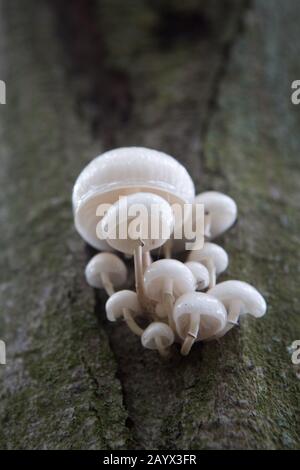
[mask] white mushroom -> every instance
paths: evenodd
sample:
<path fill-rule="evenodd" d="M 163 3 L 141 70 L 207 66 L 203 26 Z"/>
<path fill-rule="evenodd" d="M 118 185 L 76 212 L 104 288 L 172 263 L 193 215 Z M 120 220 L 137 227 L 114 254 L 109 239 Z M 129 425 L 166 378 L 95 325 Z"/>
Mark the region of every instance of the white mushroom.
<path fill-rule="evenodd" d="M 147 296 L 154 301 L 162 305 L 165 316 L 168 316 L 170 326 L 174 328 L 174 323 L 172 313 L 174 300 L 185 293 L 188 292 L 195 291 L 196 283 L 194 276 L 189 268 L 179 261 L 171 259 L 162 259 L 153 263 L 145 270 L 144 277 L 145 291 Z M 156 313 L 162 312 L 162 310 L 156 308 Z"/>
<path fill-rule="evenodd" d="M 227 326 L 220 332 L 219 337 L 227 333 L 232 327 L 238 323 L 239 316 L 247 313 L 257 318 L 261 317 L 266 313 L 267 307 L 265 300 L 259 292 L 251 285 L 245 282 L 234 280 L 229 280 L 218 284 L 207 292 L 221 301 L 224 305 L 228 314 Z"/>
<path fill-rule="evenodd" d="M 135 292 L 128 290 L 123 290 L 115 293 L 107 300 L 105 308 L 106 308 L 106 313 L 108 320 L 113 322 L 123 317 L 131 331 L 135 334 L 139 336 L 143 335 L 143 330 L 135 321 L 135 317 L 142 314 L 142 309 L 139 303 L 137 295 Z"/>
<path fill-rule="evenodd" d="M 194 276 L 196 281 L 196 290 L 203 290 L 208 287 L 209 283 L 209 273 L 207 269 L 202 263 L 195 261 L 189 261 L 184 264 L 190 269 Z"/>
<path fill-rule="evenodd" d="M 85 275 L 87 283 L 94 288 L 101 288 L 105 289 L 108 295 L 112 295 L 114 292 L 114 287 L 120 287 L 126 282 L 127 276 L 127 269 L 123 261 L 116 255 L 112 253 L 107 253 L 103 252 L 96 255 L 90 260 L 85 269 Z"/>
<path fill-rule="evenodd" d="M 167 357 L 169 354 L 169 347 L 173 344 L 174 340 L 174 334 L 172 330 L 169 326 L 164 323 L 160 322 L 153 322 L 145 329 L 142 335 L 141 339 L 142 345 L 146 348 L 151 349 L 158 350 L 161 356 Z"/>
<path fill-rule="evenodd" d="M 213 239 L 219 236 L 231 227 L 234 223 L 237 217 L 237 206 L 234 200 L 230 197 L 222 193 L 214 191 L 207 191 L 196 196 L 195 203 L 199 203 L 204 204 L 205 211 L 207 212 L 205 218 L 205 233 Z"/>
<path fill-rule="evenodd" d="M 187 203 L 192 203 L 195 196 L 195 188 L 191 178 L 184 167 L 172 157 L 162 152 L 140 147 L 129 147 L 111 150 L 93 159 L 83 170 L 78 177 L 74 186 L 72 199 L 75 227 L 84 240 L 97 249 L 104 250 L 106 243 L 97 236 L 96 227 L 104 213 L 98 209 L 103 204 L 113 205 L 120 197 L 138 192 L 149 192 L 160 196 L 171 204 L 177 203 L 182 206 Z"/>
<path fill-rule="evenodd" d="M 188 257 L 188 261 L 195 261 L 200 262 L 207 267 L 210 276 L 210 280 L 209 287 L 212 288 L 216 283 L 216 277 L 224 271 L 225 271 L 228 265 L 228 256 L 226 252 L 223 248 L 218 245 L 209 242 L 205 242 L 203 248 L 199 250 L 195 250 L 191 251 Z"/>
<path fill-rule="evenodd" d="M 146 301 L 144 290 L 143 272 L 144 273 L 143 255 L 153 249 L 162 245 L 172 232 L 174 220 L 171 207 L 162 197 L 149 193 L 136 193 L 127 197 L 123 197 L 111 207 L 103 218 L 101 224 L 101 232 L 106 234 L 108 243 L 114 248 L 122 252 L 134 255 L 136 290 L 141 303 L 144 305 Z"/>
<path fill-rule="evenodd" d="M 145 271 L 146 268 L 151 265 L 152 261 L 153 262 L 150 252 L 146 251 L 147 252 L 143 252 L 142 256 L 143 270 Z"/>
<path fill-rule="evenodd" d="M 123 197 L 110 207 L 103 218 L 99 228 L 99 233 L 107 239 L 108 244 L 117 250 L 127 254 L 133 254 L 141 239 L 143 243 L 143 253 L 162 246 L 169 238 L 172 232 L 174 223 L 174 218 L 172 209 L 169 203 L 164 199 L 152 193 L 138 192 Z"/>
<path fill-rule="evenodd" d="M 197 292 L 193 292 L 184 295 L 177 299 L 174 308 L 174 319 L 178 335 L 182 338 L 183 342 L 181 350 L 181 355 L 187 355 L 195 341 L 204 340 L 214 336 L 220 332 L 225 327 L 227 316 L 225 307 L 219 300 L 212 296 L 204 293 Z"/>

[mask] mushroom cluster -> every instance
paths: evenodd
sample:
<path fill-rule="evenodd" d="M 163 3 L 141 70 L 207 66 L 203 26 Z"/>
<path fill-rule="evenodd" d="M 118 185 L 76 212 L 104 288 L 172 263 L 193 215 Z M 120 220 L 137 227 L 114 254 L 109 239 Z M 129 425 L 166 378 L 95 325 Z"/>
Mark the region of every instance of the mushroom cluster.
<path fill-rule="evenodd" d="M 217 283 L 217 278 L 228 267 L 228 256 L 225 250 L 213 241 L 235 223 L 237 216 L 237 207 L 232 198 L 216 191 L 204 192 L 196 196 L 193 182 L 186 169 L 172 157 L 161 152 L 144 148 L 131 147 L 116 149 L 105 153 L 91 161 L 78 177 L 73 190 L 73 207 L 75 227 L 84 240 L 99 251 L 88 263 L 85 273 L 88 284 L 95 288 L 104 289 L 109 297 L 106 303 L 106 314 L 109 321 L 123 320 L 134 334 L 141 337 L 141 344 L 146 348 L 157 350 L 163 356 L 168 356 L 172 343 L 180 343 L 182 355 L 187 355 L 195 342 L 221 338 L 238 322 L 241 315 L 248 314 L 258 318 L 266 313 L 266 302 L 257 290 L 249 284 L 238 280 L 230 280 Z M 201 246 L 192 245 L 185 262 L 171 258 L 186 249 L 184 237 L 180 240 L 174 238 L 175 227 L 183 223 L 174 209 L 175 204 L 180 207 L 191 206 L 190 217 L 194 214 L 197 204 L 204 208 L 203 242 Z M 121 252 L 126 258 L 134 257 L 135 290 L 124 289 L 129 280 L 125 262 L 115 252 Z M 142 207 L 147 215 L 135 223 L 135 206 Z M 151 210 L 154 205 L 157 209 L 154 216 Z M 137 230 L 131 230 L 130 221 Z M 160 227 L 159 231 L 151 230 Z"/>

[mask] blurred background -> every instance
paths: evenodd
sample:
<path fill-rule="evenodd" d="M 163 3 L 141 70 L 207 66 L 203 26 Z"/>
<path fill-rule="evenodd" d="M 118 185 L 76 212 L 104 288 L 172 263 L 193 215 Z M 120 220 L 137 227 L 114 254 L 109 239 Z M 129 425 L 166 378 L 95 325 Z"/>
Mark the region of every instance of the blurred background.
<path fill-rule="evenodd" d="M 16 1 L 0 0 L 0 79 L 6 83 L 6 104 L 0 104 L 0 218 L 1 222 L 0 285 L 0 339 L 6 342 L 6 365 L 0 365 L 0 448 L 7 449 L 296 449 L 300 447 L 299 368 L 292 364 L 290 345 L 300 337 L 299 296 L 299 200 L 300 106 L 292 103 L 292 82 L 300 79 L 300 50 L 299 35 L 300 3 L 296 0 L 210 0 L 130 0 Z M 141 347 L 138 339 L 129 334 L 124 325 L 109 326 L 104 313 L 105 295 L 93 292 L 84 282 L 84 268 L 92 252 L 74 231 L 71 204 L 71 189 L 80 171 L 92 158 L 110 148 L 135 145 L 149 147 L 170 153 L 186 167 L 195 182 L 197 193 L 213 188 L 234 197 L 239 207 L 239 223 L 220 241 L 230 255 L 230 267 L 223 279 L 240 279 L 255 285 L 268 301 L 268 315 L 258 323 L 247 319 L 219 343 L 197 345 L 187 359 L 175 354 L 168 363 Z"/>

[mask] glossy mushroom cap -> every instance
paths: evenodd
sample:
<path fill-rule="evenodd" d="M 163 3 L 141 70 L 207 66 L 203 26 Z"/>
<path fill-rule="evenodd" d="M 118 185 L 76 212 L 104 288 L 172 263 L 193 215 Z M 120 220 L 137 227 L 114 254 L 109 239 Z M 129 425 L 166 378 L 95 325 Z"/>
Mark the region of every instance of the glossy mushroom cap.
<path fill-rule="evenodd" d="M 218 334 L 225 327 L 227 319 L 227 315 L 225 307 L 219 300 L 212 296 L 205 293 L 195 292 L 188 293 L 178 298 L 174 306 L 173 314 L 177 332 L 182 339 L 185 339 L 189 332 L 191 315 L 195 315 L 199 316 L 200 323 L 197 340 L 204 340 Z"/>
<path fill-rule="evenodd" d="M 248 313 L 257 318 L 262 316 L 266 313 L 267 307 L 265 300 L 262 296 L 254 287 L 247 283 L 235 280 L 229 280 L 218 284 L 209 290 L 208 293 L 221 301 L 228 311 L 232 301 L 240 301 L 241 305 L 241 309 L 240 314 L 244 314 Z"/>
<path fill-rule="evenodd" d="M 107 253 L 103 252 L 96 255 L 90 260 L 86 267 L 85 271 L 85 275 L 87 283 L 91 286 L 95 288 L 102 288 L 103 286 L 101 278 L 101 274 L 105 274 L 108 275 L 110 280 L 113 285 L 117 287 L 122 285 L 126 282 L 127 276 L 127 269 L 125 263 L 116 255 L 112 253 Z"/>
<path fill-rule="evenodd" d="M 160 322 L 153 322 L 145 329 L 142 335 L 141 340 L 142 344 L 145 348 L 152 349 L 158 349 L 155 339 L 159 337 L 164 348 L 168 348 L 174 341 L 174 334 L 171 328 L 167 324 Z"/>
<path fill-rule="evenodd" d="M 107 319 L 112 322 L 123 316 L 123 309 L 125 308 L 129 310 L 133 317 L 139 315 L 142 311 L 141 307 L 139 303 L 137 295 L 134 291 L 126 290 L 121 290 L 111 295 L 107 301 L 105 306 Z"/>
<path fill-rule="evenodd" d="M 211 258 L 212 259 L 216 269 L 216 274 L 218 275 L 224 271 L 225 271 L 228 266 L 228 256 L 226 252 L 223 248 L 218 245 L 214 243 L 206 242 L 201 250 L 195 250 L 191 251 L 188 257 L 188 261 L 196 261 L 201 263 L 206 264 L 207 259 Z"/>
<path fill-rule="evenodd" d="M 144 276 L 144 280 L 146 293 L 149 298 L 158 302 L 162 301 L 162 296 L 164 292 L 164 284 L 165 280 L 171 280 L 173 284 L 173 294 L 177 297 L 187 292 L 195 291 L 196 284 L 194 276 L 189 268 L 179 261 L 171 259 L 161 259 L 151 264 L 145 271 Z"/>
<path fill-rule="evenodd" d="M 196 288 L 199 290 L 205 289 L 209 284 L 209 273 L 206 267 L 202 264 L 198 262 L 194 261 L 189 261 L 184 264 L 190 269 L 194 276 L 196 281 Z"/>
<path fill-rule="evenodd" d="M 102 249 L 104 240 L 99 240 L 96 234 L 96 226 L 100 219 L 96 212 L 98 206 L 105 203 L 114 204 L 120 196 L 132 194 L 138 192 L 149 192 L 159 195 L 171 204 L 176 203 L 182 204 L 194 202 L 195 192 L 193 181 L 183 166 L 172 157 L 162 152 L 140 147 L 130 147 L 111 150 L 97 157 L 88 164 L 79 175 L 74 186 L 72 199 L 75 227 L 84 240 L 97 249 Z"/>
<path fill-rule="evenodd" d="M 106 233 L 106 241 L 113 248 L 126 254 L 133 254 L 139 240 L 143 241 L 144 251 L 148 251 L 159 247 L 169 239 L 173 229 L 174 221 L 173 211 L 170 205 L 161 197 L 151 193 L 144 193 L 140 192 L 122 198 L 113 205 L 107 212 L 100 223 L 100 234 L 102 237 Z"/>
<path fill-rule="evenodd" d="M 204 204 L 204 208 L 210 213 L 211 219 L 211 224 L 210 228 L 211 238 L 215 238 L 223 233 L 231 227 L 234 223 L 237 217 L 237 206 L 234 200 L 230 197 L 222 193 L 214 191 L 209 191 L 197 195 L 195 199 L 195 203 L 200 203 Z"/>

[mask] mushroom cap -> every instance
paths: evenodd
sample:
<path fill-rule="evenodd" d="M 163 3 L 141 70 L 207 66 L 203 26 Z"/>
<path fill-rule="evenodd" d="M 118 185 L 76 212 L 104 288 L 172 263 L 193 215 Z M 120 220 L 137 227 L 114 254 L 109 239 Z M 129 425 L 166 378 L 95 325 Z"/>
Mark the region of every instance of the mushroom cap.
<path fill-rule="evenodd" d="M 145 270 L 144 275 L 145 290 L 148 297 L 158 302 L 162 301 L 162 295 L 164 291 L 164 282 L 170 279 L 173 283 L 173 294 L 177 297 L 187 292 L 195 291 L 196 284 L 194 276 L 189 268 L 179 261 L 171 259 L 161 259 L 153 263 Z"/>
<path fill-rule="evenodd" d="M 227 313 L 223 304 L 216 298 L 205 293 L 195 292 L 188 293 L 178 298 L 174 306 L 173 315 L 177 331 L 180 337 L 183 339 L 187 336 L 190 326 L 190 319 L 192 314 L 199 315 L 200 323 L 197 340 L 204 340 L 217 334 L 225 327 L 227 319 Z"/>
<path fill-rule="evenodd" d="M 204 265 L 204 264 L 200 263 L 197 261 L 186 261 L 188 262 L 184 263 L 192 272 L 196 280 L 197 288 L 198 290 L 204 289 L 208 286 L 209 282 L 209 273 L 207 269 Z"/>
<path fill-rule="evenodd" d="M 209 284 L 209 273 L 207 269 L 203 264 L 196 261 L 189 261 L 184 264 L 190 269 L 194 276 L 196 281 L 197 289 L 201 290 L 206 288 Z"/>
<path fill-rule="evenodd" d="M 212 259 L 215 266 L 217 275 L 221 273 L 226 270 L 229 261 L 228 256 L 225 250 L 217 244 L 209 242 L 205 242 L 202 249 L 196 250 L 191 251 L 188 257 L 188 261 L 195 261 L 200 262 L 206 266 L 207 259 L 210 258 Z"/>
<path fill-rule="evenodd" d="M 266 313 L 267 307 L 265 300 L 259 292 L 251 285 L 245 282 L 236 280 L 229 280 L 218 284 L 209 290 L 208 293 L 221 301 L 228 310 L 232 301 L 237 300 L 241 302 L 241 310 L 240 314 L 244 314 L 248 313 L 257 318 L 262 316 Z"/>
<path fill-rule="evenodd" d="M 215 238 L 223 233 L 232 226 L 235 221 L 237 217 L 237 206 L 234 200 L 230 197 L 222 193 L 214 191 L 207 191 L 196 196 L 195 203 L 203 203 L 205 208 L 211 215 L 211 228 L 210 230 L 212 239 Z"/>
<path fill-rule="evenodd" d="M 138 316 L 142 311 L 141 306 L 140 306 L 136 292 L 129 290 L 123 290 L 116 292 L 112 295 L 108 299 L 105 306 L 107 319 L 112 322 L 123 316 L 123 308 L 129 309 L 133 317 Z"/>
<path fill-rule="evenodd" d="M 142 335 L 141 340 L 142 344 L 145 348 L 152 349 L 157 349 L 157 346 L 155 340 L 156 337 L 160 337 L 163 345 L 166 348 L 173 344 L 175 338 L 172 330 L 167 324 L 160 322 L 153 322 L 145 329 Z"/>
<path fill-rule="evenodd" d="M 161 196 L 171 204 L 176 203 L 183 204 L 193 202 L 195 195 L 195 188 L 191 178 L 184 167 L 172 157 L 162 152 L 140 147 L 127 147 L 108 151 L 92 160 L 82 171 L 75 182 L 72 199 L 75 227 L 83 239 L 97 249 L 102 249 L 104 240 L 99 240 L 96 233 L 96 226 L 100 219 L 96 214 L 97 207 L 101 204 L 114 204 L 120 196 L 127 195 L 137 192 L 151 192 Z"/>
<path fill-rule="evenodd" d="M 102 288 L 103 286 L 101 278 L 101 274 L 107 274 L 109 278 L 113 285 L 117 287 L 123 285 L 127 278 L 127 269 L 125 263 L 116 255 L 112 253 L 107 253 L 103 252 L 94 256 L 89 262 L 86 267 L 85 271 L 85 275 L 87 283 L 91 286 L 95 288 Z"/>
<path fill-rule="evenodd" d="M 106 240 L 109 245 L 117 250 L 127 254 L 132 254 L 140 238 L 143 242 L 143 250 L 148 251 L 159 247 L 169 238 L 172 232 L 174 223 L 174 218 L 172 208 L 166 200 L 152 193 L 148 193 L 138 192 L 122 198 L 110 207 L 100 223 L 100 235 L 108 233 Z"/>

